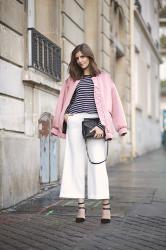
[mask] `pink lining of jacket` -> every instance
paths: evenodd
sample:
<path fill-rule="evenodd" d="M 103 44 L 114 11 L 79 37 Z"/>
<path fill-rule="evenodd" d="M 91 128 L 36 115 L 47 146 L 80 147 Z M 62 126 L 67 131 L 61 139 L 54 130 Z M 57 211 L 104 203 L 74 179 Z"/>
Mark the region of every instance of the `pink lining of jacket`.
<path fill-rule="evenodd" d="M 105 139 L 107 140 L 113 138 L 114 129 L 121 135 L 127 133 L 127 124 L 124 112 L 120 98 L 115 85 L 111 78 L 109 74 L 103 71 L 99 75 L 92 78 L 94 85 L 94 96 L 97 109 L 99 117 L 101 122 L 105 127 L 105 135 L 106 133 Z M 52 126 L 51 133 L 59 137 L 64 138 L 67 136 L 63 131 L 64 119 L 65 112 L 70 102 L 79 80 L 73 81 L 71 77 L 68 77 L 63 85 L 56 105 L 53 122 Z"/>

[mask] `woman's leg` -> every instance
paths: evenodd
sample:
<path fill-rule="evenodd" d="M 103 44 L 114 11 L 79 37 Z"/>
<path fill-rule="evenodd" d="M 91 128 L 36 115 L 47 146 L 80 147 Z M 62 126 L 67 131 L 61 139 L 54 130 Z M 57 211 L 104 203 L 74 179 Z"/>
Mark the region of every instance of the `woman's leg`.
<path fill-rule="evenodd" d="M 109 199 L 109 183 L 107 171 L 106 166 L 106 162 L 105 162 L 98 164 L 93 164 L 88 161 L 88 198 L 91 199 Z M 87 148 L 91 161 L 95 162 L 99 162 L 104 160 L 106 156 L 106 144 L 104 140 L 105 139 L 90 139 L 88 140 L 87 141 Z"/>
<path fill-rule="evenodd" d="M 93 164 L 89 162 L 88 165 L 88 198 L 93 199 L 101 199 L 103 200 L 102 204 L 102 208 L 101 223 L 109 223 L 110 221 L 111 215 L 110 211 L 109 190 L 109 183 L 106 166 L 106 163 L 104 162 L 100 164 Z M 87 144 L 87 146 L 89 154 L 91 161 L 95 162 L 99 162 L 104 160 L 106 156 L 106 148 L 105 141 L 101 139 L 90 139 Z"/>
<path fill-rule="evenodd" d="M 83 121 L 78 117 L 74 115 L 68 117 L 67 126 L 66 144 L 64 162 L 62 177 L 61 184 L 60 197 L 65 198 L 85 198 L 85 166 L 86 164 L 85 159 L 86 161 L 85 154 L 85 148 L 84 141 L 82 137 L 81 122 Z"/>
<path fill-rule="evenodd" d="M 80 198 L 79 200 L 78 198 L 78 210 L 76 218 L 76 222 L 83 222 L 85 219 L 85 203 L 84 199 Z"/>
<path fill-rule="evenodd" d="M 82 136 L 82 118 L 78 115 L 68 116 L 67 125 L 66 144 L 65 153 L 63 171 L 61 184 L 60 197 L 69 198 L 78 198 L 78 211 L 76 217 L 76 222 L 83 222 L 85 219 L 85 206 L 84 202 L 85 194 L 85 174 L 86 158 L 85 145 L 84 140 Z"/>
<path fill-rule="evenodd" d="M 101 222 L 104 223 L 109 223 L 111 218 L 110 205 L 110 200 L 108 199 L 104 199 L 102 203 L 102 209 Z"/>

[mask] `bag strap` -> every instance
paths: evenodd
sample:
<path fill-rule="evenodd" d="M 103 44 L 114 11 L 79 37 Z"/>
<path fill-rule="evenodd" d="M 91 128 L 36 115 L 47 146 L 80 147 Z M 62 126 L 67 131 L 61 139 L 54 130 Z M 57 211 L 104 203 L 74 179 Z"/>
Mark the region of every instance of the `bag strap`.
<path fill-rule="evenodd" d="M 88 150 L 87 143 L 87 139 L 85 139 L 86 150 L 88 158 L 90 162 L 90 163 L 95 164 L 100 164 L 106 161 L 108 156 L 108 150 L 109 146 L 108 141 L 107 139 L 107 151 L 105 160 L 104 160 L 100 162 L 92 162 L 89 155 Z"/>

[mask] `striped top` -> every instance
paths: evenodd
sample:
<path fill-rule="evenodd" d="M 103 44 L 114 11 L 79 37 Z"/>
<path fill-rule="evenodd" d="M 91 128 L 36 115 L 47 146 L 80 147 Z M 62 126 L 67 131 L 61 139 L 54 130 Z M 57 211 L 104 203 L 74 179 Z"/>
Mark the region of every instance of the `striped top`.
<path fill-rule="evenodd" d="M 82 113 L 84 112 L 93 114 L 98 112 L 97 111 L 97 110 L 94 97 L 94 84 L 91 78 L 93 76 L 89 75 L 84 75 L 84 76 L 79 82 L 72 97 L 71 101 L 69 105 L 66 110 L 66 113 Z M 97 126 L 104 130 L 104 127 L 100 122 Z"/>

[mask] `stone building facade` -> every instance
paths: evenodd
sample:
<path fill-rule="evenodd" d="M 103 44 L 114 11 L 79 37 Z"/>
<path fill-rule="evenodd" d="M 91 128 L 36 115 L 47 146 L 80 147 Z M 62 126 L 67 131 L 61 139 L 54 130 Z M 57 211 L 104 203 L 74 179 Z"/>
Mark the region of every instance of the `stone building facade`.
<path fill-rule="evenodd" d="M 135 156 L 140 155 L 156 148 L 160 147 L 161 143 L 160 128 L 160 103 L 159 98 L 160 88 L 159 69 L 159 65 L 162 61 L 159 52 L 159 13 L 161 6 L 161 1 L 151 0 L 144 1 L 140 0 L 135 2 L 134 12 L 134 22 L 133 27 L 134 31 L 133 37 L 134 37 L 133 41 L 134 45 L 133 52 L 133 67 L 131 75 L 132 75 L 132 100 L 133 134 L 133 148 L 133 152 Z"/>
<path fill-rule="evenodd" d="M 160 51 L 162 58 L 162 63 L 160 66 L 160 71 L 161 89 L 161 94 L 160 111 L 161 118 L 160 120 L 161 130 L 162 134 L 165 129 L 166 131 L 166 0 L 162 0 L 162 8 L 160 12 Z"/>
<path fill-rule="evenodd" d="M 152 42 L 153 38 L 157 39 L 157 15 L 153 22 L 149 20 L 152 26 L 156 27 L 155 34 L 151 34 L 145 26 L 146 17 L 140 14 L 135 5 L 133 0 L 12 0 L 0 0 L 0 35 L 1 39 L 0 48 L 0 120 L 0 208 L 8 207 L 38 192 L 42 184 L 54 184 L 60 179 L 63 163 L 65 144 L 63 139 L 54 138 L 49 134 L 51 121 L 58 95 L 64 80 L 68 74 L 67 69 L 72 49 L 78 44 L 84 42 L 88 43 L 94 52 L 98 66 L 111 74 L 121 97 L 128 124 L 128 135 L 121 139 L 116 132 L 114 138 L 110 143 L 108 162 L 108 166 L 117 162 L 125 160 L 155 148 L 159 147 L 158 128 L 159 124 L 158 109 L 158 96 L 154 94 L 158 89 L 158 67 L 160 60 L 157 48 Z M 152 96 L 146 104 L 146 96 L 149 92 L 149 88 L 144 92 L 143 81 L 140 77 L 150 68 L 150 72 L 147 77 Z M 153 0 L 156 13 L 158 14 L 159 1 Z M 145 132 L 149 133 L 148 140 L 144 138 Z M 135 72 L 135 59 L 139 63 Z M 141 41 L 146 44 L 146 49 L 142 46 Z M 152 98 L 156 106 L 152 108 Z M 138 90 L 138 81 L 142 84 Z M 137 72 L 141 64 L 141 72 Z M 136 95 L 139 102 L 135 103 Z M 141 97 L 141 93 L 144 93 L 142 101 Z M 150 137 L 150 132 L 155 135 Z M 156 63 L 151 64 L 152 60 Z"/>

